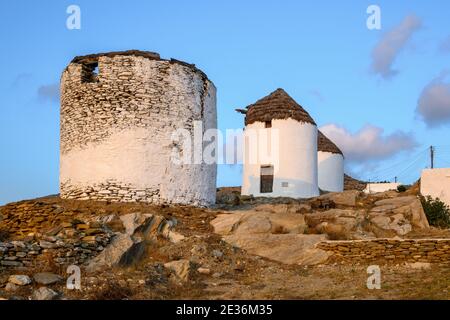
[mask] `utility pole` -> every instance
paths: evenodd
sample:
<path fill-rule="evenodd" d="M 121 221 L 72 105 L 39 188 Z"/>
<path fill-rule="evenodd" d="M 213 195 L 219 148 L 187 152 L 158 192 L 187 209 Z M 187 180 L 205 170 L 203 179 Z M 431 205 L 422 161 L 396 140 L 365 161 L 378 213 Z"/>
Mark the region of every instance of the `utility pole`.
<path fill-rule="evenodd" d="M 430 146 L 430 159 L 431 169 L 434 169 L 434 147 L 432 146 Z"/>

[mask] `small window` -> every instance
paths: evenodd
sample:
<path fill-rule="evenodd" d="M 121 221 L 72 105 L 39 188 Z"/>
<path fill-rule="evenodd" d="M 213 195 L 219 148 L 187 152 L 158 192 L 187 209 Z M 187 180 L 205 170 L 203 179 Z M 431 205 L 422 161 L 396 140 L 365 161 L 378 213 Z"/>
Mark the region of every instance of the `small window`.
<path fill-rule="evenodd" d="M 269 121 L 265 121 L 265 128 L 271 128 L 272 126 L 272 121 L 271 120 Z"/>
<path fill-rule="evenodd" d="M 87 64 L 83 64 L 82 69 L 82 82 L 89 83 L 93 83 L 98 82 L 98 72 L 99 74 L 98 62 L 92 62 L 94 63 Z"/>
<path fill-rule="evenodd" d="M 273 166 L 269 165 L 267 166 L 261 166 L 260 179 L 260 192 L 263 193 L 269 193 L 273 192 L 273 185 L 274 175 L 273 177 L 274 170 Z"/>
<path fill-rule="evenodd" d="M 284 189 L 285 188 L 289 187 L 289 183 L 287 182 L 282 182 L 281 185 Z"/>

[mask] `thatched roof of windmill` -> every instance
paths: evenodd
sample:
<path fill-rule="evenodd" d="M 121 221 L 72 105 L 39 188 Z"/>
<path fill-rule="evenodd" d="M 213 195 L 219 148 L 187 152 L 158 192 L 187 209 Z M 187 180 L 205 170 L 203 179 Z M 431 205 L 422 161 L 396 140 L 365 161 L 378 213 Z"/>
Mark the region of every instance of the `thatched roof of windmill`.
<path fill-rule="evenodd" d="M 237 109 L 236 111 L 245 114 L 245 125 L 260 121 L 261 122 L 270 121 L 274 119 L 285 119 L 290 118 L 302 122 L 309 123 L 317 125 L 307 111 L 300 105 L 282 89 L 278 89 L 267 96 L 246 107 L 246 109 Z"/>
<path fill-rule="evenodd" d="M 319 130 L 318 131 L 318 140 L 317 145 L 318 147 L 318 151 L 334 153 L 343 155 L 342 151 L 328 138 Z"/>

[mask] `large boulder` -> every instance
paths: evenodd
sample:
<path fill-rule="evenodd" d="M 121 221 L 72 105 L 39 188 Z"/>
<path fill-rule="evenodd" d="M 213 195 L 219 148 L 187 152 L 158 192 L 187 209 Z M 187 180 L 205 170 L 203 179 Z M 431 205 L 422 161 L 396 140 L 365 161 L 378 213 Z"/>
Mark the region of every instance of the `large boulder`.
<path fill-rule="evenodd" d="M 273 204 L 266 203 L 268 204 L 261 204 L 254 207 L 254 210 L 257 211 L 272 213 L 282 214 L 289 213 L 306 213 L 311 212 L 311 205 L 307 203 L 300 203 L 278 204 L 275 203 Z"/>
<path fill-rule="evenodd" d="M 151 214 L 144 214 L 140 213 L 136 212 L 138 213 L 133 213 L 120 216 L 120 220 L 121 220 L 125 228 L 125 233 L 129 235 L 130 236 L 132 236 L 137 228 L 141 226 L 149 220 L 153 219 L 153 215 Z"/>
<path fill-rule="evenodd" d="M 376 226 L 384 230 L 389 230 L 394 232 L 398 235 L 405 235 L 412 231 L 412 227 L 408 220 L 401 214 L 394 214 L 396 215 L 388 216 L 381 215 L 373 217 L 370 221 Z"/>
<path fill-rule="evenodd" d="M 133 213 L 119 216 L 126 232 L 117 232 L 108 246 L 88 264 L 87 271 L 90 272 L 97 270 L 103 267 L 120 266 L 129 266 L 138 263 L 145 255 L 148 241 L 150 241 L 158 236 L 162 236 L 173 242 L 178 242 L 183 240 L 185 237 L 177 233 L 172 230 L 176 223 L 172 220 L 168 220 L 161 216 L 157 215 L 137 213 Z"/>
<path fill-rule="evenodd" d="M 40 287 L 40 288 L 34 291 L 31 298 L 34 300 L 53 300 L 57 298 L 59 294 L 53 290 L 49 288 L 45 287 Z"/>
<path fill-rule="evenodd" d="M 316 248 L 316 245 L 320 242 L 326 240 L 326 235 L 320 235 L 286 234 L 270 234 L 236 234 L 225 236 L 224 240 L 233 245 L 245 250 L 251 254 L 257 255 L 263 257 L 286 264 L 313 265 L 323 263 L 328 259 L 329 255 L 326 251 Z"/>
<path fill-rule="evenodd" d="M 409 204 L 411 215 L 411 222 L 414 227 L 421 228 L 430 228 L 429 223 L 420 200 L 416 199 Z"/>
<path fill-rule="evenodd" d="M 95 271 L 103 267 L 110 267 L 118 264 L 124 254 L 133 246 L 134 242 L 131 237 L 127 234 L 117 234 L 112 240 L 110 244 L 98 255 L 90 262 L 86 269 L 89 272 Z"/>
<path fill-rule="evenodd" d="M 333 203 L 337 205 L 348 206 L 355 206 L 357 202 L 357 198 L 361 195 L 361 192 L 357 190 L 347 190 L 349 191 L 338 192 L 328 193 L 321 196 L 316 199 L 325 200 L 329 200 L 333 202 Z"/>
<path fill-rule="evenodd" d="M 41 272 L 43 273 L 38 273 L 34 274 L 33 278 L 36 283 L 44 285 L 49 285 L 57 283 L 62 281 L 63 279 L 62 277 L 56 274 L 47 272 Z"/>
<path fill-rule="evenodd" d="M 258 255 L 266 258 L 288 264 L 302 264 L 304 265 L 322 263 L 328 259 L 328 253 L 315 247 L 318 242 L 326 239 L 326 235 L 307 235 L 303 234 L 307 226 L 303 215 L 299 214 L 287 213 L 280 214 L 268 212 L 254 211 L 240 211 L 229 214 L 222 214 L 216 217 L 211 223 L 213 225 L 215 232 L 222 235 L 224 240 L 234 246 L 242 248 L 252 254 Z"/>
<path fill-rule="evenodd" d="M 345 230 L 350 231 L 355 229 L 361 222 L 364 218 L 364 210 L 340 209 L 331 209 L 329 210 L 305 215 L 305 218 L 309 226 L 315 226 L 325 222 L 337 225 L 341 225 Z"/>
<path fill-rule="evenodd" d="M 256 214 L 250 215 L 241 220 L 236 225 L 234 233 L 237 234 L 250 234 L 269 233 L 271 232 L 272 226 L 270 219 L 266 215 L 260 214 L 261 215 Z"/>
<path fill-rule="evenodd" d="M 238 211 L 227 214 L 219 214 L 211 223 L 216 233 L 223 235 L 233 234 L 239 234 L 278 233 L 294 233 L 299 234 L 304 233 L 307 226 L 303 215 L 290 213 L 279 214 L 275 213 L 250 210 L 251 211 Z"/>
<path fill-rule="evenodd" d="M 214 228 L 214 232 L 218 234 L 225 235 L 231 234 L 237 227 L 241 221 L 246 215 L 246 212 L 233 212 L 235 213 L 225 214 L 219 214 L 216 218 L 211 221 L 211 224 Z"/>
<path fill-rule="evenodd" d="M 11 275 L 7 281 L 11 283 L 20 286 L 25 286 L 31 283 L 32 281 L 30 277 L 26 275 Z"/>
<path fill-rule="evenodd" d="M 372 208 L 369 213 L 369 218 L 372 223 L 379 228 L 392 231 L 399 235 L 405 235 L 414 229 L 422 229 L 429 228 L 429 224 L 420 201 L 416 196 L 404 196 L 402 197 L 398 197 L 379 200 L 375 202 L 375 207 Z"/>

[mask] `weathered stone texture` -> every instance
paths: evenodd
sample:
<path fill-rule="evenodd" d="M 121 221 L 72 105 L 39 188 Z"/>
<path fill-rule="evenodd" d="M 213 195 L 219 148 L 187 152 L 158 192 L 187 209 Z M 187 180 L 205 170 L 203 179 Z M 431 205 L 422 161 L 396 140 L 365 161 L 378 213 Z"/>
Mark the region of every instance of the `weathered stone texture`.
<path fill-rule="evenodd" d="M 358 262 L 363 262 L 378 261 L 391 263 L 406 262 L 450 263 L 450 239 L 374 239 L 372 240 L 333 241 L 327 241 L 319 243 L 317 247 L 326 251 L 332 252 L 334 259 Z"/>
<path fill-rule="evenodd" d="M 0 272 L 2 268 L 19 267 L 46 267 L 50 261 L 58 265 L 82 264 L 98 266 L 111 265 L 125 259 L 135 261 L 139 258 L 135 251 L 129 251 L 130 247 L 136 244 L 149 243 L 157 237 L 164 238 L 174 242 L 181 241 L 184 237 L 172 229 L 176 224 L 176 219 L 167 219 L 160 215 L 136 212 L 121 215 L 115 210 L 108 209 L 93 201 L 88 201 L 91 206 L 75 201 L 66 200 L 62 201 L 56 198 L 50 197 L 34 200 L 27 200 L 0 206 L 0 215 L 4 217 L 0 222 L 0 237 L 2 231 L 6 231 L 0 239 Z M 41 274 L 37 277 L 43 281 L 34 280 L 45 285 L 52 281 L 48 274 Z M 130 208 L 134 205 L 118 204 L 114 207 L 126 207 Z M 138 204 L 134 204 L 135 208 L 143 208 Z"/>
<path fill-rule="evenodd" d="M 175 60 L 162 60 L 156 55 L 140 55 L 124 53 L 112 55 L 104 54 L 87 59 L 75 59 L 63 72 L 61 80 L 61 162 L 60 185 L 61 197 L 72 199 L 88 199 L 118 201 L 140 201 L 156 203 L 175 203 L 201 205 L 208 205 L 215 202 L 216 165 L 203 164 L 177 165 L 171 162 L 171 155 L 175 146 L 171 136 L 175 130 L 186 129 L 193 138 L 194 121 L 201 121 L 203 131 L 217 127 L 216 110 L 216 89 L 203 72 L 191 65 Z M 92 72 L 98 64 L 98 74 Z"/>

